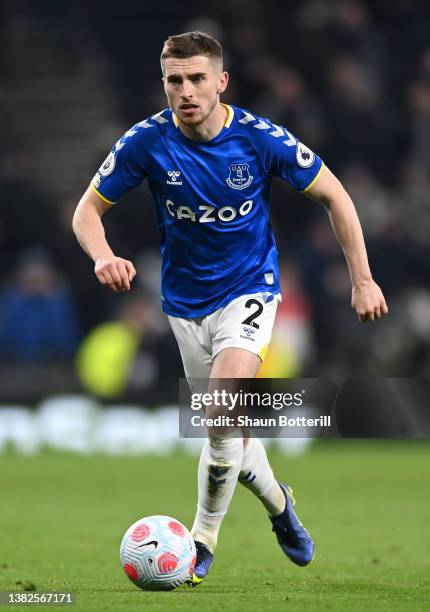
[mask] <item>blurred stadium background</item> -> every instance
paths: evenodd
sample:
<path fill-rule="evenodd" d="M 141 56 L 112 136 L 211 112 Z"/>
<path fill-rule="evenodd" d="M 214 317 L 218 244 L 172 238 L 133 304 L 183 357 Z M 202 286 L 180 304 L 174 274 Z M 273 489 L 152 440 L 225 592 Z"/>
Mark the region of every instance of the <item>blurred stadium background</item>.
<path fill-rule="evenodd" d="M 132 124 L 165 107 L 158 59 L 163 40 L 169 35 L 199 28 L 222 40 L 231 83 L 224 99 L 281 123 L 319 153 L 352 194 L 364 228 L 372 270 L 386 295 L 391 315 L 373 326 L 360 325 L 350 307 L 350 284 L 344 260 L 323 209 L 275 180 L 272 217 L 280 253 L 284 299 L 279 311 L 271 351 L 261 373 L 267 377 L 427 376 L 430 364 L 430 146 L 430 7 L 424 0 L 273 1 L 248 0 L 146 3 L 136 0 L 94 0 L 89 3 L 24 0 L 4 0 L 0 5 L 0 99 L 2 122 L 0 164 L 0 451 L 10 439 L 20 450 L 30 452 L 44 443 L 87 452 L 90 425 L 102 407 L 107 408 L 97 429 L 101 449 L 152 450 L 177 398 L 177 378 L 183 374 L 177 347 L 159 307 L 159 267 L 158 240 L 149 193 L 145 185 L 129 195 L 105 217 L 108 237 L 116 253 L 133 260 L 139 274 L 129 295 L 111 295 L 97 283 L 90 260 L 81 252 L 70 227 L 75 205 L 115 140 Z M 108 432 L 117 432 L 120 422 L 128 427 L 117 447 Z M 131 407 L 162 408 L 154 421 L 152 412 L 138 413 Z M 136 435 L 137 431 L 152 432 L 139 447 Z"/>

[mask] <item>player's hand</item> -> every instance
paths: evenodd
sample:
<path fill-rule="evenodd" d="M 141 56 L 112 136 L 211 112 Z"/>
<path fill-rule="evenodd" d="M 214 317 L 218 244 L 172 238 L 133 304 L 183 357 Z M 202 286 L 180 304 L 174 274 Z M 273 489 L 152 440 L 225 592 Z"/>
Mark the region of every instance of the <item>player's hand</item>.
<path fill-rule="evenodd" d="M 353 285 L 351 306 L 356 310 L 360 322 L 366 322 L 373 321 L 380 318 L 388 313 L 388 308 L 383 294 L 379 286 L 371 279 L 363 283 Z"/>
<path fill-rule="evenodd" d="M 136 271 L 131 261 L 126 260 L 115 256 L 100 258 L 96 259 L 94 271 L 98 279 L 102 285 L 107 285 L 112 291 L 116 292 L 129 291 L 131 283 L 136 274 Z"/>

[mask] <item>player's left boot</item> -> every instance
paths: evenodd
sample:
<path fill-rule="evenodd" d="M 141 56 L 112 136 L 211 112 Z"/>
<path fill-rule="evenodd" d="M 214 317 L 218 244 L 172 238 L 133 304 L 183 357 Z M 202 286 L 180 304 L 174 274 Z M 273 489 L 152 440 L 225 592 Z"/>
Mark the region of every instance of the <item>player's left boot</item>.
<path fill-rule="evenodd" d="M 214 556 L 209 550 L 206 545 L 199 541 L 195 541 L 196 551 L 196 562 L 194 568 L 192 577 L 187 581 L 190 586 L 196 586 L 201 583 L 206 576 L 212 563 Z"/>
<path fill-rule="evenodd" d="M 300 566 L 306 566 L 312 561 L 314 552 L 314 544 L 309 534 L 298 518 L 294 510 L 295 501 L 293 495 L 292 489 L 287 485 L 279 483 L 284 493 L 286 500 L 286 505 L 284 511 L 280 514 L 275 516 L 269 517 L 273 525 L 272 530 L 276 535 L 279 544 L 284 553 L 296 564 Z"/>

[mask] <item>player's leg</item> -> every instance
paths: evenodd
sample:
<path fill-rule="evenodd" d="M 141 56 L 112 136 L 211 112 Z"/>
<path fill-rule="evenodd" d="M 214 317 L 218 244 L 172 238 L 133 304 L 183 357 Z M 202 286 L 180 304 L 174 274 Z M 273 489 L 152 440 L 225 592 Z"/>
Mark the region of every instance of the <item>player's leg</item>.
<path fill-rule="evenodd" d="M 245 442 L 243 458 L 240 473 L 238 478 L 239 482 L 251 491 L 261 502 L 270 516 L 275 516 L 284 511 L 286 503 L 284 492 L 279 484 L 276 480 L 268 459 L 265 448 L 258 438 L 246 438 Z"/>
<path fill-rule="evenodd" d="M 245 378 L 255 377 L 269 344 L 277 308 L 278 298 L 267 300 L 267 296 L 259 294 L 254 296 L 247 296 L 228 305 L 223 311 L 218 321 L 216 349 L 221 350 L 222 359 L 215 358 L 212 373 L 221 378 L 225 376 Z M 238 480 L 245 486 L 261 501 L 268 513 L 282 550 L 288 555 L 291 560 L 300 565 L 305 565 L 311 561 L 313 554 L 313 541 L 298 519 L 293 509 L 294 501 L 290 487 L 280 484 L 275 478 L 264 447 L 259 438 L 244 438 L 244 452 Z M 242 372 L 239 348 L 222 349 L 223 345 L 240 345 L 254 352 L 254 371 L 249 370 Z M 250 333 L 249 310 L 255 315 L 251 322 L 252 328 Z"/>
<path fill-rule="evenodd" d="M 219 384 L 222 379 L 255 378 L 261 363 L 261 357 L 267 349 L 277 305 L 279 299 L 269 294 L 259 294 L 251 296 L 245 296 L 236 300 L 209 316 L 206 321 L 209 334 L 212 339 L 213 359 L 210 384 Z M 198 554 L 193 579 L 195 585 L 206 576 L 212 561 L 220 527 L 233 495 L 243 460 L 243 440 L 237 437 L 209 435 L 202 453 L 199 468 L 199 498 L 198 509 L 192 532 L 196 541 Z"/>
<path fill-rule="evenodd" d="M 267 511 L 279 544 L 284 553 L 296 564 L 302 566 L 308 565 L 312 560 L 314 552 L 314 544 L 307 530 L 303 527 L 294 510 L 295 501 L 291 487 L 279 483 L 275 478 L 264 447 L 259 438 L 249 438 L 245 450 L 239 478 L 239 482 L 251 491 L 262 503 Z"/>
<path fill-rule="evenodd" d="M 268 512 L 269 516 L 276 516 L 284 511 L 286 504 L 284 492 L 275 478 L 264 447 L 260 440 L 256 438 L 243 438 L 244 451 L 238 480 L 258 497 Z M 221 351 L 214 360 L 211 376 L 215 378 L 254 378 L 257 374 L 261 364 L 261 358 L 257 355 L 242 349 L 234 348 L 226 348 Z"/>
<path fill-rule="evenodd" d="M 255 378 L 261 364 L 261 356 L 267 349 L 275 316 L 278 299 L 269 294 L 256 294 L 251 296 L 244 296 L 233 301 L 225 307 L 209 316 L 206 321 L 212 341 L 214 356 L 210 377 L 209 387 L 220 385 L 224 379 L 230 380 L 232 385 L 235 379 Z M 196 540 L 203 542 L 213 554 L 220 527 L 231 500 L 243 462 L 244 452 L 243 445 L 248 442 L 237 436 L 237 430 L 234 435 L 215 436 L 215 432 L 210 432 L 201 457 L 199 469 L 199 499 L 198 510 L 192 532 Z M 259 482 L 264 489 L 263 494 L 270 498 L 271 491 L 266 490 L 270 487 L 277 490 L 278 497 L 275 511 L 283 512 L 285 500 L 282 490 L 276 482 L 266 458 L 266 472 L 259 468 Z"/>
<path fill-rule="evenodd" d="M 255 378 L 261 365 L 261 359 L 258 355 L 243 348 L 229 347 L 220 350 L 214 358 L 210 375 L 211 379 L 226 379 Z"/>
<path fill-rule="evenodd" d="M 208 428 L 208 436 L 200 458 L 198 474 L 198 507 L 194 523 L 191 532 L 195 540 L 198 554 L 192 582 L 197 585 L 206 576 L 212 561 L 221 524 L 226 514 L 236 486 L 243 459 L 243 441 L 240 431 L 226 428 Z M 227 348 L 219 352 L 213 364 L 208 387 L 208 391 L 220 390 L 222 383 L 220 379 L 253 378 L 258 370 L 260 363 L 259 357 L 243 349 Z M 218 416 L 215 409 L 211 416 Z"/>

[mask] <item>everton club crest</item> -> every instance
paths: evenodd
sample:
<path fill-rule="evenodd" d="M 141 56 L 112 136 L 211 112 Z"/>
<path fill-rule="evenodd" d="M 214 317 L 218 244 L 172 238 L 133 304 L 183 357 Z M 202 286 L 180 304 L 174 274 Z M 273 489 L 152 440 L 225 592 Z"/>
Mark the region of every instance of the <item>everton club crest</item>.
<path fill-rule="evenodd" d="M 226 181 L 227 185 L 233 189 L 237 190 L 241 190 L 247 188 L 252 182 L 254 177 L 250 174 L 249 169 L 249 165 L 245 162 L 234 162 L 229 165 L 229 175 Z"/>

